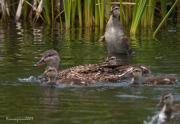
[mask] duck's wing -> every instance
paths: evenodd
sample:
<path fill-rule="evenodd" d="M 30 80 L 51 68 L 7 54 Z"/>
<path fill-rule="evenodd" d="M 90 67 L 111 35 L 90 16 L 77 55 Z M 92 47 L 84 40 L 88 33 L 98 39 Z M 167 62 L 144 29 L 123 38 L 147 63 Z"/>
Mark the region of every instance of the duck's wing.
<path fill-rule="evenodd" d="M 61 71 L 59 71 L 59 76 L 58 77 L 64 78 L 70 76 L 68 75 L 82 74 L 91 73 L 99 71 L 99 65 L 97 64 L 87 64 L 85 65 L 81 65 L 72 67 Z"/>
<path fill-rule="evenodd" d="M 173 108 L 172 106 L 172 111 L 175 112 L 179 113 L 180 115 L 180 104 L 174 104 Z"/>
<path fill-rule="evenodd" d="M 89 64 L 87 65 L 83 65 L 77 66 L 67 69 L 60 71 L 58 75 L 58 82 L 67 82 L 69 84 L 77 84 L 78 81 L 81 84 L 86 84 L 86 85 L 91 83 L 102 82 L 108 82 L 117 81 L 121 79 L 126 76 L 126 75 L 129 71 L 128 72 L 129 67 L 128 69 L 129 66 L 117 66 L 116 68 L 112 68 L 101 66 L 100 65 L 102 64 Z"/>
<path fill-rule="evenodd" d="M 130 46 L 129 39 L 127 36 L 123 35 L 124 36 L 121 36 L 119 40 L 122 47 L 127 50 L 127 54 L 130 55 L 132 54 L 132 50 Z"/>
<path fill-rule="evenodd" d="M 174 104 L 176 105 L 172 106 L 172 109 L 173 115 L 180 117 L 180 104 Z"/>

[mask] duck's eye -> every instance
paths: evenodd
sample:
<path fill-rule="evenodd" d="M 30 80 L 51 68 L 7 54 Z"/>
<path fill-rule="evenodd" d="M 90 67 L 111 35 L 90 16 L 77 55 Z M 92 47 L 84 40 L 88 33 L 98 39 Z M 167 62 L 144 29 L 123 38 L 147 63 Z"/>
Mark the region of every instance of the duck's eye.
<path fill-rule="evenodd" d="M 166 99 L 164 100 L 168 99 L 168 96 L 167 96 L 163 98 Z"/>
<path fill-rule="evenodd" d="M 54 56 L 52 55 L 54 54 L 50 54 L 46 56 L 46 58 Z"/>
<path fill-rule="evenodd" d="M 139 72 L 139 70 L 134 70 L 134 72 Z"/>
<path fill-rule="evenodd" d="M 120 8 L 116 7 L 111 10 L 115 11 L 113 10 L 118 10 Z"/>

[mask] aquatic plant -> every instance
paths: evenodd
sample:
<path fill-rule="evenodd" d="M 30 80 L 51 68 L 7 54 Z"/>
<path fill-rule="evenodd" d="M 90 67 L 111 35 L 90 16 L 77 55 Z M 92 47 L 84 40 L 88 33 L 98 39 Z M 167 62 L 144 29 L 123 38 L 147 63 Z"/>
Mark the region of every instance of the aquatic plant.
<path fill-rule="evenodd" d="M 136 5 L 134 9 L 134 13 L 132 21 L 132 23 L 130 31 L 131 34 L 135 34 L 139 24 L 141 20 L 141 18 L 143 14 L 144 10 L 146 6 L 147 0 L 136 0 Z"/>
<path fill-rule="evenodd" d="M 120 5 L 120 20 L 122 24 L 126 25 L 130 25 L 130 31 L 131 35 L 135 35 L 139 29 L 143 27 L 145 28 L 149 27 L 153 29 L 155 25 L 155 19 L 158 25 L 159 20 L 162 20 L 158 27 L 154 33 L 154 36 L 163 24 L 166 25 L 167 18 L 169 17 L 170 13 L 177 13 L 177 19 L 178 23 L 180 14 L 179 10 L 180 6 L 177 0 L 172 1 L 164 0 L 157 1 L 159 0 L 31 0 L 33 1 L 25 0 L 14 1 L 8 0 L 0 0 L 0 6 L 1 22 L 5 22 L 11 19 L 15 19 L 17 21 L 21 21 L 33 23 L 38 23 L 39 24 L 44 23 L 52 25 L 59 23 L 61 27 L 66 27 L 66 29 L 76 26 L 83 27 L 81 26 L 88 27 L 99 27 L 100 29 L 104 29 L 105 23 L 109 17 L 109 13 L 111 5 L 116 4 Z M 176 7 L 175 12 L 168 8 L 174 8 Z M 174 1 L 174 5 L 172 5 L 173 1 Z"/>
<path fill-rule="evenodd" d="M 160 28 L 166 20 L 176 6 L 178 2 L 178 0 L 176 0 L 173 5 L 164 17 L 156 29 L 153 34 L 153 38 L 155 38 L 156 35 Z"/>

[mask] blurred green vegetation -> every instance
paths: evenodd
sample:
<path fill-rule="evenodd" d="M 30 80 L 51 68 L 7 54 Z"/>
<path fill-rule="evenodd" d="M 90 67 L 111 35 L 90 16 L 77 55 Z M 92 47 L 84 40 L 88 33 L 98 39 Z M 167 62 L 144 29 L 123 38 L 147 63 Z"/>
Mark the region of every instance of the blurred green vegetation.
<path fill-rule="evenodd" d="M 154 37 L 159 30 L 162 24 L 167 25 L 167 19 L 172 20 L 176 23 L 180 22 L 180 2 L 177 0 L 170 0 L 172 1 L 164 0 L 18 0 L 14 1 L 10 0 L 1 0 L 0 3 L 1 4 L 0 11 L 0 15 L 1 22 L 6 22 L 9 20 L 13 20 L 20 21 L 24 23 L 28 22 L 32 24 L 40 24 L 59 25 L 61 29 L 68 29 L 72 27 L 87 27 L 94 28 L 95 26 L 101 28 L 99 29 L 104 29 L 106 23 L 109 17 L 109 12 L 112 5 L 116 4 L 120 5 L 120 14 L 121 12 L 120 20 L 123 25 L 130 25 L 130 34 L 133 35 L 137 33 L 139 27 L 144 28 L 150 28 L 155 30 Z"/>

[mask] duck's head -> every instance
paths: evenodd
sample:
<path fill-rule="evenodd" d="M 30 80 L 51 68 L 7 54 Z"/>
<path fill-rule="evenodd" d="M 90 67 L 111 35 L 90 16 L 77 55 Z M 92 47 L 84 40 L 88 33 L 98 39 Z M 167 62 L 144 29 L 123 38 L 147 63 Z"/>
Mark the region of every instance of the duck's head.
<path fill-rule="evenodd" d="M 144 76 L 149 75 L 151 73 L 149 69 L 147 67 L 140 65 L 142 66 L 136 67 L 135 66 L 131 73 L 133 78 L 134 79 L 132 83 L 137 84 L 142 84 L 144 80 Z"/>
<path fill-rule="evenodd" d="M 161 97 L 159 104 L 159 106 L 170 105 L 172 105 L 174 100 L 174 98 L 172 94 L 173 93 L 164 93 Z"/>
<path fill-rule="evenodd" d="M 45 64 L 49 67 L 53 67 L 57 69 L 58 69 L 59 65 L 60 59 L 58 52 L 54 50 L 49 50 L 45 51 L 42 55 L 41 59 L 34 65 L 37 66 L 45 65 Z"/>
<path fill-rule="evenodd" d="M 132 70 L 133 82 L 131 83 L 136 84 L 141 84 L 143 79 L 143 70 L 140 68 L 136 68 Z"/>
<path fill-rule="evenodd" d="M 111 8 L 110 15 L 113 15 L 113 17 L 119 17 L 120 15 L 120 10 L 119 6 L 115 5 L 114 4 Z"/>
<path fill-rule="evenodd" d="M 105 61 L 105 63 L 106 63 L 110 65 L 117 65 L 117 58 L 114 56 L 110 56 L 112 57 L 107 57 Z"/>
<path fill-rule="evenodd" d="M 132 72 L 133 77 L 136 78 L 141 78 L 143 75 L 142 69 L 138 68 L 135 68 Z"/>

